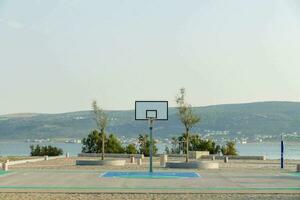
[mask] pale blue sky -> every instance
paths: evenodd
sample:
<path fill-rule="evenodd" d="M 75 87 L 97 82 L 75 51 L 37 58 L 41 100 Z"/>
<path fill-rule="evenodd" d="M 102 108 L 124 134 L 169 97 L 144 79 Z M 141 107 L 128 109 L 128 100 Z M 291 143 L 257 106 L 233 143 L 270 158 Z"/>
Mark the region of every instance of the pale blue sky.
<path fill-rule="evenodd" d="M 249 1 L 239 0 L 224 1 L 178 0 L 81 0 L 0 0 L 0 114 L 26 112 L 35 112 L 54 113 L 90 109 L 91 101 L 96 98 L 105 109 L 134 109 L 134 100 L 169 100 L 172 107 L 178 89 L 183 86 L 187 89 L 189 102 L 193 105 L 198 106 L 217 104 L 275 100 L 300 101 L 300 0 L 253 0 Z"/>

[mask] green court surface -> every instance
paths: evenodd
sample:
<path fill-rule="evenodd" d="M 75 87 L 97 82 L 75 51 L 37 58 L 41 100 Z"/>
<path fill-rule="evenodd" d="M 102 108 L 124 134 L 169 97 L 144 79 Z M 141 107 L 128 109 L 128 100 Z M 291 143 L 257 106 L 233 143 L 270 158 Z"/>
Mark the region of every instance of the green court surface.
<path fill-rule="evenodd" d="M 0 170 L 0 176 L 1 176 L 11 173 L 11 171 L 8 171 Z"/>
<path fill-rule="evenodd" d="M 300 172 L 296 172 L 292 173 L 289 173 L 290 175 L 295 176 L 300 178 Z"/>

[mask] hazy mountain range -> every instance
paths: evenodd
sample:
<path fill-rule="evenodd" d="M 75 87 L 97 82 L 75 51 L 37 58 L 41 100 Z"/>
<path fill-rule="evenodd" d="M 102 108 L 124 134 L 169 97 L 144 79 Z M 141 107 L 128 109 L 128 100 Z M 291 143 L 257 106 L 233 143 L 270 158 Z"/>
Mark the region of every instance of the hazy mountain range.
<path fill-rule="evenodd" d="M 229 131 L 230 135 L 242 134 L 247 136 L 262 135 L 278 135 L 284 132 L 300 132 L 300 102 L 258 102 L 256 103 L 217 105 L 213 106 L 197 107 L 193 108 L 195 113 L 201 116 L 201 123 L 194 128 L 191 132 L 204 133 L 210 131 Z M 53 138 L 81 138 L 87 135 L 95 126 L 92 114 L 90 111 L 75 112 L 58 114 L 39 114 L 29 113 L 5 115 L 0 115 L 0 139 L 30 139 Z M 140 133 L 147 132 L 147 121 L 134 121 L 134 110 L 126 111 L 107 111 L 110 119 L 110 124 L 108 128 L 108 132 L 112 132 L 120 136 L 123 135 L 131 137 L 135 137 Z M 178 118 L 177 112 L 177 108 L 169 108 L 169 121 L 155 122 L 155 135 L 160 138 L 169 137 L 181 134 L 183 132 L 183 128 Z"/>

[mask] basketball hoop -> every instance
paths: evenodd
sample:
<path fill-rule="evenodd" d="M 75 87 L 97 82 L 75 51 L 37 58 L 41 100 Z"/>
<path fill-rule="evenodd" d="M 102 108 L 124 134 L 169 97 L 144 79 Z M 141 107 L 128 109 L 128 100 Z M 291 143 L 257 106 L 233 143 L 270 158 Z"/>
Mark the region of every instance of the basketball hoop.
<path fill-rule="evenodd" d="M 150 149 L 149 170 L 151 174 L 153 171 L 153 163 L 152 159 L 153 155 L 153 133 L 152 135 L 153 129 L 153 124 L 154 120 L 168 120 L 168 101 L 136 101 L 135 104 L 135 120 L 148 120 L 149 124 L 150 140 Z"/>

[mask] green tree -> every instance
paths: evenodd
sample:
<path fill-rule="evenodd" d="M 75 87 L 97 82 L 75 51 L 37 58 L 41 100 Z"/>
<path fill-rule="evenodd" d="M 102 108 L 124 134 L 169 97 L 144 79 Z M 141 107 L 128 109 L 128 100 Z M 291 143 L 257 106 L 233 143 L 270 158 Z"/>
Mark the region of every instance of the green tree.
<path fill-rule="evenodd" d="M 31 156 L 36 156 L 41 154 L 41 150 L 40 145 L 35 145 L 37 146 L 32 145 L 30 146 L 31 152 Z"/>
<path fill-rule="evenodd" d="M 195 134 L 195 135 L 192 134 L 188 137 L 190 138 L 189 141 L 190 142 L 189 146 L 189 150 L 192 151 L 205 151 L 202 149 L 206 149 L 202 147 L 202 141 L 200 137 L 200 136 Z"/>
<path fill-rule="evenodd" d="M 82 151 L 84 153 L 100 153 L 102 148 L 102 138 L 97 130 L 93 130 L 87 137 L 88 138 L 83 138 L 82 143 L 83 144 Z"/>
<path fill-rule="evenodd" d="M 179 154 L 180 153 L 180 149 L 183 149 L 181 148 L 180 147 L 179 139 L 175 137 L 172 137 L 171 143 L 172 145 L 171 149 L 171 153 L 175 154 Z"/>
<path fill-rule="evenodd" d="M 201 139 L 199 135 L 192 135 L 191 138 L 191 150 L 196 151 L 209 151 L 211 155 L 212 154 L 216 154 L 220 152 L 220 146 L 216 144 L 213 140 L 209 139 L 205 140 Z"/>
<path fill-rule="evenodd" d="M 87 137 L 88 138 L 83 138 L 82 143 L 83 143 L 82 152 L 85 153 L 101 153 L 103 148 L 102 147 L 103 144 L 105 145 L 106 152 L 109 153 L 123 153 L 126 151 L 125 150 L 122 146 L 121 142 L 120 141 L 114 134 L 110 134 L 108 138 L 105 138 L 106 141 L 103 143 L 102 141 L 103 138 L 101 132 L 100 134 L 97 130 L 93 130 Z"/>
<path fill-rule="evenodd" d="M 238 153 L 236 149 L 235 142 L 231 141 L 229 142 L 227 142 L 226 146 L 222 146 L 221 151 L 223 155 L 238 155 Z"/>
<path fill-rule="evenodd" d="M 149 156 L 150 154 L 150 140 L 148 135 L 147 134 L 143 135 L 140 134 L 138 137 L 139 147 L 139 152 L 140 154 L 144 154 L 145 156 Z M 153 155 L 155 155 L 156 154 L 158 150 L 156 146 L 156 142 L 154 140 L 153 142 Z"/>
<path fill-rule="evenodd" d="M 200 122 L 200 117 L 192 113 L 192 106 L 186 102 L 185 97 L 185 89 L 181 87 L 179 95 L 177 95 L 176 100 L 177 106 L 178 104 L 179 117 L 181 121 L 185 128 L 185 132 L 186 150 L 186 162 L 190 161 L 189 160 L 188 156 L 189 146 L 189 132 L 193 126 Z"/>
<path fill-rule="evenodd" d="M 101 151 L 102 155 L 101 154 L 101 159 L 104 160 L 105 146 L 106 137 L 105 130 L 108 124 L 108 118 L 107 116 L 101 108 L 97 105 L 97 101 L 93 101 L 92 104 L 92 108 L 94 115 L 94 119 L 100 131 L 100 135 L 102 139 L 100 141 L 99 139 L 99 143 L 101 141 L 102 142 L 101 147 L 102 147 Z"/>
<path fill-rule="evenodd" d="M 171 152 L 169 147 L 167 146 L 165 146 L 165 152 L 166 154 L 170 154 L 170 152 Z"/>
<path fill-rule="evenodd" d="M 122 146 L 120 141 L 114 134 L 110 134 L 108 138 L 108 141 L 105 143 L 107 144 L 105 148 L 106 148 L 106 152 L 109 153 L 124 153 L 125 151 L 125 150 Z"/>
<path fill-rule="evenodd" d="M 201 148 L 203 148 L 203 151 L 209 151 L 211 155 L 212 154 L 217 154 L 219 153 L 221 149 L 220 145 L 215 145 L 217 144 L 213 141 L 209 139 L 210 140 L 202 140 L 202 146 L 205 146 Z"/>
<path fill-rule="evenodd" d="M 126 146 L 125 152 L 128 154 L 137 154 L 138 152 L 137 148 L 136 148 L 135 144 L 128 144 L 130 145 Z"/>

